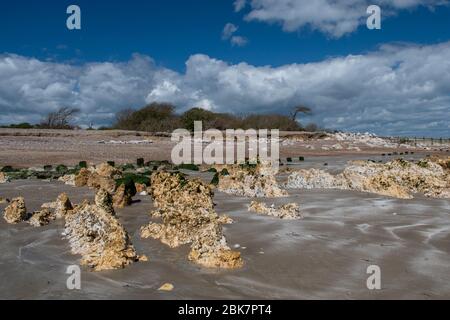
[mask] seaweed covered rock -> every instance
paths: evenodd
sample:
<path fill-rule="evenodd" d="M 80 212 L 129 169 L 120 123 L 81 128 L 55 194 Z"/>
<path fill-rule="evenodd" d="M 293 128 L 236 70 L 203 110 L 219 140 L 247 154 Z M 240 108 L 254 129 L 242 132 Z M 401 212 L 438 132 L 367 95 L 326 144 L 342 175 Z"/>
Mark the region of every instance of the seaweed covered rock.
<path fill-rule="evenodd" d="M 417 163 L 411 162 L 402 159 L 398 159 L 384 164 L 375 163 L 368 161 L 351 161 L 341 174 L 332 175 L 324 171 L 312 169 L 296 171 L 289 176 L 286 186 L 289 188 L 330 188 L 361 191 L 404 199 L 411 199 L 415 193 L 423 193 L 426 197 L 441 198 L 450 198 L 450 177 L 449 172 L 445 167 L 446 162 L 435 159 L 423 159 Z"/>
<path fill-rule="evenodd" d="M 27 220 L 28 216 L 24 198 L 22 197 L 19 197 L 12 199 L 8 207 L 5 208 L 4 213 L 4 219 L 10 224 L 16 224 Z"/>
<path fill-rule="evenodd" d="M 217 214 L 214 210 L 212 187 L 197 179 L 189 181 L 183 174 L 160 171 L 152 175 L 150 193 L 154 199 L 154 203 L 157 208 L 151 215 L 161 217 L 163 223 L 151 223 L 141 229 L 141 237 L 146 238 L 154 238 L 173 248 L 186 244 L 191 244 L 191 251 L 188 258 L 192 261 L 206 267 L 231 268 L 241 267 L 243 263 L 239 252 L 232 251 L 227 245 L 222 230 L 222 225 Z"/>
<path fill-rule="evenodd" d="M 286 204 L 279 207 L 275 207 L 275 205 L 268 207 L 265 203 L 254 201 L 252 201 L 249 207 L 249 212 L 255 212 L 259 214 L 271 216 L 276 217 L 282 219 L 291 220 L 302 219 L 304 215 L 302 215 L 299 207 L 297 204 L 293 203 Z"/>
<path fill-rule="evenodd" d="M 223 166 L 219 168 L 222 173 L 218 175 L 219 179 L 218 184 L 218 190 L 226 193 L 244 197 L 263 198 L 271 198 L 287 196 L 287 192 L 281 188 L 276 180 L 276 171 L 268 164 L 259 164 L 257 165 L 237 165 Z M 223 172 L 227 172 L 224 175 Z"/>
<path fill-rule="evenodd" d="M 104 203 L 100 206 L 96 204 L 91 204 L 86 201 L 78 206 L 69 214 L 65 218 L 65 228 L 64 235 L 69 241 L 71 248 L 71 253 L 82 255 L 81 264 L 86 265 L 92 268 L 96 271 L 109 270 L 123 268 L 139 259 L 126 231 L 114 215 L 104 209 Z M 104 199 L 101 195 L 96 199 Z"/>

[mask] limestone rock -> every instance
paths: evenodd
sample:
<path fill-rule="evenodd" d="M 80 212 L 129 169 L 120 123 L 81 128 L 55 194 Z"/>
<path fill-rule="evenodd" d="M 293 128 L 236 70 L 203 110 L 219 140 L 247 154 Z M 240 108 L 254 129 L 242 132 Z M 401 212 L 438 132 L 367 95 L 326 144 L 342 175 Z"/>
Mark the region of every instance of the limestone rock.
<path fill-rule="evenodd" d="M 43 210 L 35 212 L 32 215 L 28 221 L 29 224 L 35 227 L 39 227 L 47 225 L 53 220 L 56 219 L 54 215 L 51 211 L 47 209 L 43 209 Z"/>
<path fill-rule="evenodd" d="M 95 203 L 96 205 L 107 213 L 113 216 L 115 215 L 115 213 L 113 205 L 113 199 L 111 195 L 105 190 L 104 189 L 100 189 L 96 192 L 95 197 Z"/>
<path fill-rule="evenodd" d="M 2 172 L 0 172 L 0 184 L 3 184 L 9 182 L 10 180 L 6 174 Z"/>
<path fill-rule="evenodd" d="M 76 175 L 72 174 L 68 174 L 70 175 L 65 175 L 58 178 L 58 181 L 62 182 L 67 185 L 75 186 L 76 185 L 75 180 Z"/>
<path fill-rule="evenodd" d="M 233 224 L 234 222 L 234 220 L 230 217 L 227 215 L 220 215 L 218 219 L 218 222 L 221 224 Z"/>
<path fill-rule="evenodd" d="M 9 199 L 1 197 L 0 198 L 0 204 L 5 204 L 10 202 Z"/>
<path fill-rule="evenodd" d="M 140 194 L 147 191 L 147 186 L 145 184 L 135 183 L 136 192 L 139 194 Z"/>
<path fill-rule="evenodd" d="M 13 198 L 12 200 L 8 207 L 5 208 L 4 213 L 4 218 L 8 223 L 12 224 L 16 224 L 24 221 L 28 218 L 27 211 L 24 198 L 23 197 Z"/>
<path fill-rule="evenodd" d="M 291 203 L 283 205 L 277 208 L 274 204 L 269 207 L 265 204 L 257 201 L 252 201 L 249 207 L 249 211 L 254 212 L 261 214 L 281 218 L 279 219 L 293 220 L 298 219 L 302 219 L 303 215 L 301 214 L 299 206 L 295 203 Z"/>
<path fill-rule="evenodd" d="M 280 187 L 276 180 L 275 173 L 269 164 L 259 164 L 253 167 L 242 165 L 222 166 L 219 171 L 226 169 L 228 173 L 227 175 L 221 175 L 219 181 L 218 190 L 226 193 L 244 197 L 265 198 L 271 198 L 287 196 L 287 192 Z"/>
<path fill-rule="evenodd" d="M 289 188 L 330 188 L 361 191 L 404 199 L 411 199 L 415 193 L 422 193 L 426 196 L 436 198 L 450 198 L 450 172 L 446 169 L 447 159 L 435 158 L 431 159 L 424 159 L 417 163 L 399 159 L 383 164 L 374 163 L 369 161 L 351 161 L 341 174 L 332 175 L 324 171 L 313 169 L 296 171 L 289 176 L 286 186 Z"/>
<path fill-rule="evenodd" d="M 58 197 L 56 201 L 55 211 L 55 215 L 57 219 L 64 218 L 69 211 L 73 210 L 73 206 L 66 193 L 61 193 Z"/>
<path fill-rule="evenodd" d="M 132 204 L 132 196 L 130 192 L 127 189 L 125 184 L 121 184 L 117 190 L 116 191 L 113 197 L 113 203 L 115 208 L 123 208 Z"/>
<path fill-rule="evenodd" d="M 141 229 L 141 237 L 146 238 L 154 238 L 173 248 L 186 244 L 191 244 L 191 252 L 188 258 L 192 261 L 206 267 L 230 268 L 242 266 L 242 260 L 239 252 L 234 252 L 227 246 L 226 241 L 222 233 L 222 226 L 218 216 L 214 209 L 212 198 L 213 194 L 211 187 L 197 179 L 189 180 L 179 173 L 171 173 L 160 171 L 152 175 L 150 193 L 154 199 L 154 204 L 158 209 L 153 212 L 152 216 L 158 216 L 162 218 L 162 223 L 151 223 Z"/>
<path fill-rule="evenodd" d="M 139 260 L 139 256 L 137 255 L 126 231 L 114 215 L 104 209 L 96 204 L 91 204 L 87 201 L 78 206 L 69 214 L 65 218 L 65 228 L 64 235 L 69 241 L 72 253 L 82 255 L 81 264 L 86 265 L 92 268 L 96 271 L 109 270 L 123 268 L 128 265 Z"/>
<path fill-rule="evenodd" d="M 83 187 L 87 185 L 91 173 L 88 169 L 84 168 L 81 168 L 77 175 L 75 176 L 74 181 L 74 185 L 77 187 Z"/>

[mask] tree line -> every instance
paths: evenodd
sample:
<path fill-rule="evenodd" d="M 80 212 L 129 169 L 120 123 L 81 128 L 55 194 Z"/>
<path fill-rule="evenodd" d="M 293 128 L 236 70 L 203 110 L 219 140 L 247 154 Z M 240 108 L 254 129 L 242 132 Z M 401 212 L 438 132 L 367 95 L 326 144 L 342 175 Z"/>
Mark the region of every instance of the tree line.
<path fill-rule="evenodd" d="M 183 128 L 194 131 L 194 121 L 202 121 L 204 130 L 213 129 L 225 130 L 230 129 L 278 129 L 282 131 L 308 131 L 313 132 L 319 130 L 315 124 L 309 124 L 303 127 L 298 120 L 299 114 L 306 115 L 312 114 L 312 110 L 308 107 L 300 105 L 293 108 L 290 116 L 275 113 L 269 114 L 259 114 L 237 115 L 229 113 L 218 113 L 200 108 L 193 108 L 181 114 L 176 113 L 176 107 L 169 103 L 160 103 L 154 102 L 140 109 L 123 109 L 117 113 L 113 124 L 109 127 L 104 127 L 98 128 L 104 130 L 109 129 L 113 129 L 154 132 L 171 132 L 176 129 Z M 74 129 L 79 128 L 72 123 L 76 116 L 80 111 L 79 109 L 64 107 L 46 115 L 39 124 L 33 125 L 28 123 L 14 124 L 2 127 L 30 129 L 32 128 L 47 129 Z M 92 129 L 92 124 L 88 127 Z"/>

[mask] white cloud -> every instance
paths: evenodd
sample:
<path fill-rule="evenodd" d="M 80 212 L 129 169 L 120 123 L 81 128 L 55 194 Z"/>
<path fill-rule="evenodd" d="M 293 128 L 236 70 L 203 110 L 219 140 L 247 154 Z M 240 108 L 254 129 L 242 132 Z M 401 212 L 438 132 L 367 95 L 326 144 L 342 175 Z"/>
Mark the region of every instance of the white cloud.
<path fill-rule="evenodd" d="M 247 1 L 245 0 L 237 0 L 234 2 L 234 6 L 235 12 L 239 12 L 244 9 L 247 4 Z"/>
<path fill-rule="evenodd" d="M 232 36 L 230 40 L 231 44 L 234 46 L 241 46 L 239 47 L 245 46 L 248 42 L 247 38 L 240 36 Z"/>
<path fill-rule="evenodd" d="M 449 0 L 341 0 L 337 1 L 333 0 L 253 0 L 251 3 L 251 10 L 246 17 L 247 20 L 253 20 L 271 23 L 280 23 L 285 31 L 292 32 L 300 30 L 306 27 L 322 32 L 334 38 L 338 38 L 344 35 L 355 31 L 360 25 L 364 24 L 367 18 L 366 10 L 369 5 L 376 4 L 381 6 L 383 18 L 384 17 L 394 14 L 399 10 L 410 9 L 420 6 L 426 6 L 430 8 L 440 5 L 449 4 Z"/>
<path fill-rule="evenodd" d="M 227 23 L 224 28 L 222 34 L 222 39 L 225 40 L 229 40 L 232 46 L 237 46 L 241 47 L 245 46 L 248 42 L 248 39 L 242 36 L 237 35 L 233 35 L 238 31 L 239 28 L 235 25 L 231 23 Z"/>
<path fill-rule="evenodd" d="M 223 40 L 227 40 L 231 38 L 234 33 L 238 30 L 238 27 L 231 23 L 227 23 L 224 28 L 222 32 L 222 38 Z"/>
<path fill-rule="evenodd" d="M 376 132 L 382 134 L 449 135 L 450 119 L 450 42 L 426 46 L 402 45 L 385 45 L 377 51 L 366 55 L 350 55 L 307 64 L 291 64 L 275 68 L 270 66 L 258 67 L 245 63 L 231 64 L 200 54 L 191 56 L 186 63 L 186 73 L 181 73 L 155 66 L 150 58 L 136 54 L 129 62 L 115 63 L 89 63 L 77 66 L 61 63 L 52 63 L 15 55 L 0 55 L 0 123 L 27 121 L 36 122 L 46 113 L 62 106 L 78 107 L 83 111 L 78 120 L 79 124 L 87 124 L 91 121 L 98 125 L 112 122 L 115 112 L 126 107 L 140 107 L 147 103 L 155 101 L 173 102 L 181 112 L 195 105 L 217 111 L 241 113 L 264 112 L 280 112 L 288 114 L 292 106 L 298 103 L 310 105 L 314 110 L 314 116 L 305 121 L 314 121 L 329 128 Z"/>

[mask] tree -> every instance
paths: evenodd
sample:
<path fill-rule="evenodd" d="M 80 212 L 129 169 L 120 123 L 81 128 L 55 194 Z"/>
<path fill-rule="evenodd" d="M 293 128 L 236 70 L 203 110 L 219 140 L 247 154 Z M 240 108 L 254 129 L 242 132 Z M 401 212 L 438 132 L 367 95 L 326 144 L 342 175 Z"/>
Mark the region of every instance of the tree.
<path fill-rule="evenodd" d="M 306 114 L 304 115 L 308 115 L 312 114 L 312 109 L 303 105 L 299 105 L 293 108 L 292 120 L 295 121 L 297 120 L 297 117 L 299 113 Z"/>
<path fill-rule="evenodd" d="M 48 114 L 41 122 L 40 127 L 47 129 L 73 129 L 73 127 L 70 123 L 75 115 L 81 111 L 76 108 L 62 107 L 56 111 Z"/>

